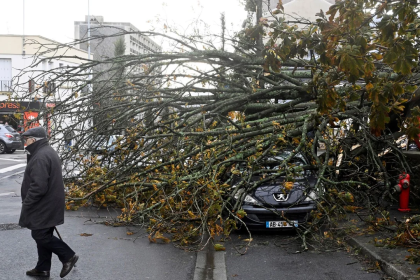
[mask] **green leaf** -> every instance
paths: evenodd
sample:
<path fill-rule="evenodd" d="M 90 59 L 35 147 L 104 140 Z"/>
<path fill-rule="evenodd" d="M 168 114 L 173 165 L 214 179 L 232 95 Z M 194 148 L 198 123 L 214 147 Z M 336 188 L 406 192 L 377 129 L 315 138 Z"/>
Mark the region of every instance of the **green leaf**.
<path fill-rule="evenodd" d="M 394 86 L 394 94 L 397 95 L 402 95 L 404 93 L 404 89 L 401 84 L 402 83 L 395 83 Z"/>
<path fill-rule="evenodd" d="M 411 63 L 412 62 L 405 59 L 402 61 L 401 68 L 401 72 L 403 75 L 407 75 L 411 73 L 411 68 L 412 68 Z"/>
<path fill-rule="evenodd" d="M 388 64 L 392 64 L 395 60 L 396 61 L 398 57 L 398 53 L 397 53 L 393 51 L 391 51 L 387 52 L 384 56 L 383 61 Z"/>
<path fill-rule="evenodd" d="M 417 89 L 417 86 L 415 85 L 406 85 L 405 87 L 405 91 L 408 92 L 412 93 L 413 92 Z"/>

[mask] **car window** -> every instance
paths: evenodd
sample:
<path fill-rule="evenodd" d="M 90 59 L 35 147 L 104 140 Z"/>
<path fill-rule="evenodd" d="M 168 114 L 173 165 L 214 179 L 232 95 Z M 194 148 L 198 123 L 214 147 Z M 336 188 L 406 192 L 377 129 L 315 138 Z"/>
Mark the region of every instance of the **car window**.
<path fill-rule="evenodd" d="M 6 129 L 10 132 L 16 132 L 16 131 L 13 127 L 9 126 L 5 126 Z"/>

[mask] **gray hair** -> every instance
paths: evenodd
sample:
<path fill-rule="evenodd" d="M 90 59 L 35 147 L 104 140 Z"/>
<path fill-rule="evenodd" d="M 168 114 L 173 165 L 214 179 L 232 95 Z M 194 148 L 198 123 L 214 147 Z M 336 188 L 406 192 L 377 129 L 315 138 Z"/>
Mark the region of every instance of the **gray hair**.
<path fill-rule="evenodd" d="M 46 139 L 42 137 L 30 137 L 36 140 L 34 141 L 38 141 L 44 139 Z"/>

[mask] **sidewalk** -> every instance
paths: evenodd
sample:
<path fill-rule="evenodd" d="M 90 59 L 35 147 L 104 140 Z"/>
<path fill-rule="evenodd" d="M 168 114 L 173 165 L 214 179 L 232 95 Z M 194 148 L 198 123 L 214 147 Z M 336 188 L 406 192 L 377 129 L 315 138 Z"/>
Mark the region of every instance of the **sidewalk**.
<path fill-rule="evenodd" d="M 384 232 L 376 232 L 372 234 L 368 234 L 350 237 L 347 241 L 348 244 L 357 250 L 362 254 L 371 260 L 378 263 L 383 271 L 388 275 L 397 280 L 403 280 L 420 279 L 419 273 L 417 269 L 420 265 L 415 265 L 411 264 L 405 260 L 409 253 L 406 248 L 399 247 L 391 249 L 391 248 L 375 246 L 374 238 L 383 239 L 392 236 L 393 232 L 382 231 Z M 403 222 L 413 214 L 400 212 L 393 208 L 390 212 L 390 218 L 393 222 L 395 218 Z"/>
<path fill-rule="evenodd" d="M 322 275 L 339 279 L 378 279 L 378 275 L 368 274 L 359 268 L 352 258 L 345 253 L 335 252 L 324 254 L 313 251 L 301 255 L 292 253 L 299 250 L 300 245 L 286 246 L 287 235 L 278 235 L 273 234 L 254 236 L 259 241 L 252 246 L 249 254 L 242 256 L 238 255 L 234 247 L 243 244 L 242 240 L 232 237 L 231 241 L 226 243 L 226 252 L 213 252 L 212 246 L 201 252 L 185 252 L 171 245 L 150 243 L 144 229 L 137 227 L 110 227 L 99 223 L 116 217 L 117 213 L 104 210 L 81 209 L 77 211 L 66 211 L 65 224 L 58 227 L 61 236 L 80 256 L 78 265 L 65 279 L 83 280 L 92 279 L 110 280 L 165 279 L 192 279 L 196 280 L 211 279 L 278 279 L 279 274 L 294 279 L 311 279 L 311 275 L 317 275 L 317 279 L 322 279 Z M 25 271 L 34 267 L 37 259 L 36 245 L 30 235 L 30 231 L 17 226 L 21 205 L 21 197 L 9 194 L 0 197 L 0 280 L 9 280 L 34 279 L 25 275 Z M 405 261 L 405 256 L 409 254 L 405 248 L 390 249 L 383 247 L 376 247 L 373 241 L 375 237 L 383 239 L 388 235 L 383 232 L 370 235 L 352 236 L 347 242 L 358 251 L 379 264 L 384 272 L 395 279 L 420 279 L 416 270 L 418 266 L 412 265 Z M 60 279 L 61 264 L 54 255 L 50 279 Z M 402 219 L 405 215 L 397 211 L 391 211 L 390 219 Z M 135 233 L 127 236 L 127 231 Z M 299 277 L 295 274 L 299 270 Z"/>
<path fill-rule="evenodd" d="M 101 211 L 82 209 L 76 212 L 65 211 L 65 224 L 57 227 L 62 237 L 76 252 L 80 256 L 78 264 L 65 279 L 84 280 L 93 279 L 109 280 L 124 279 L 130 280 L 147 279 L 193 279 L 196 257 L 196 253 L 185 252 L 170 245 L 149 243 L 145 230 L 137 227 L 112 227 L 96 223 L 116 216 L 116 213 L 110 213 L 105 210 Z M 0 196 L 0 280 L 29 279 L 34 279 L 25 275 L 26 270 L 34 268 L 37 258 L 36 245 L 32 238 L 28 229 L 23 229 L 17 226 L 20 212 L 21 198 L 16 196 Z M 50 279 L 60 279 L 59 275 L 62 265 L 54 255 Z M 126 235 L 127 231 L 135 232 L 133 235 Z M 91 234 L 91 236 L 80 236 L 84 233 Z"/>

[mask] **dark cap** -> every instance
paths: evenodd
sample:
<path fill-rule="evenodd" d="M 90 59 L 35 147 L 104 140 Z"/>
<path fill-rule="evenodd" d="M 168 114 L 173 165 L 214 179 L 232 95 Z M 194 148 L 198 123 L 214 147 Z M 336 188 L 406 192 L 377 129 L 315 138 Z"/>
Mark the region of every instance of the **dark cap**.
<path fill-rule="evenodd" d="M 28 130 L 21 135 L 23 137 L 31 137 L 42 138 L 46 138 L 47 136 L 47 134 L 44 128 L 42 127 L 35 127 Z"/>

